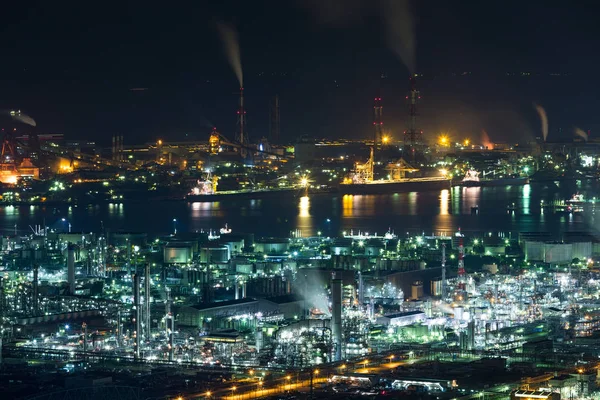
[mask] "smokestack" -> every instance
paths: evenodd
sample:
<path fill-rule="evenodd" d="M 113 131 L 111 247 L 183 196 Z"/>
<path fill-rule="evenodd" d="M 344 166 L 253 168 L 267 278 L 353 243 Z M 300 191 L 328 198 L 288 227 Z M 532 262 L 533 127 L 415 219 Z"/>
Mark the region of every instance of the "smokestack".
<path fill-rule="evenodd" d="M 39 267 L 37 263 L 34 264 L 33 277 L 33 315 L 36 316 L 39 314 L 38 298 L 39 284 L 39 280 L 38 275 Z"/>
<path fill-rule="evenodd" d="M 135 342 L 134 347 L 134 359 L 139 362 L 140 358 L 141 332 L 141 315 L 140 292 L 140 277 L 137 273 L 133 275 L 133 279 L 134 315 L 134 324 L 135 328 L 134 335 Z"/>
<path fill-rule="evenodd" d="M 382 139 L 383 135 L 382 130 L 383 130 L 382 111 L 381 97 L 374 97 L 374 118 L 373 122 L 374 128 L 374 146 L 376 149 L 381 142 L 382 144 Z"/>
<path fill-rule="evenodd" d="M 241 86 L 240 91 L 239 108 L 237 112 L 238 116 L 238 123 L 239 127 L 238 136 L 238 140 L 240 144 L 245 145 L 247 141 L 246 134 L 246 117 L 245 119 L 246 112 L 244 106 L 244 88 Z"/>
<path fill-rule="evenodd" d="M 147 340 L 151 340 L 151 319 L 150 296 L 151 292 L 150 271 L 150 263 L 146 263 L 145 268 L 144 291 L 145 301 L 144 306 L 145 304 L 145 331 Z"/>
<path fill-rule="evenodd" d="M 169 361 L 173 362 L 174 351 L 173 334 L 174 326 L 174 322 L 171 307 L 171 294 L 170 289 L 166 288 L 167 295 L 166 304 L 165 303 L 166 309 L 165 323 L 166 333 L 169 344 Z"/>
<path fill-rule="evenodd" d="M 83 350 L 85 354 L 87 352 L 88 332 L 88 328 L 87 323 L 84 322 L 82 325 L 83 331 Z M 88 355 L 84 355 L 85 358 Z"/>
<path fill-rule="evenodd" d="M 463 236 L 459 228 L 459 232 L 457 234 L 459 237 L 459 246 L 458 251 L 459 249 L 458 260 L 458 274 L 462 280 L 465 274 L 464 261 L 464 255 Z"/>
<path fill-rule="evenodd" d="M 421 143 L 422 132 L 417 129 L 417 116 L 418 114 L 417 109 L 418 101 L 420 98 L 420 93 L 416 86 L 416 82 L 415 78 L 410 78 L 411 89 L 407 97 L 409 105 L 409 127 L 404 136 L 404 142 L 405 146 L 413 146 Z"/>
<path fill-rule="evenodd" d="M 112 140 L 112 160 L 115 161 L 117 160 L 117 154 L 116 137 L 117 136 L 113 135 Z"/>
<path fill-rule="evenodd" d="M 441 286 L 442 293 L 441 297 L 443 301 L 446 297 L 446 256 L 445 254 L 446 246 L 444 242 L 442 245 L 442 258 L 441 262 L 442 272 L 442 283 L 441 281 L 442 287 Z"/>
<path fill-rule="evenodd" d="M 358 272 L 359 276 L 359 291 L 358 295 L 359 299 L 359 308 L 362 308 L 364 304 L 364 280 L 363 275 L 360 271 Z"/>
<path fill-rule="evenodd" d="M 122 136 L 121 134 L 119 144 L 120 142 L 119 148 L 119 152 L 120 158 L 119 156 L 119 161 L 123 161 L 124 159 L 124 155 L 123 148 L 124 150 L 123 143 L 123 134 Z"/>
<path fill-rule="evenodd" d="M 332 304 L 332 313 L 331 326 L 333 341 L 334 357 L 334 361 L 340 361 L 342 358 L 342 279 L 337 278 L 335 273 L 333 273 L 331 282 Z"/>
<path fill-rule="evenodd" d="M 122 318 L 121 311 L 120 308 L 117 312 L 117 322 L 116 326 L 117 336 L 117 344 L 119 348 L 122 346 L 122 328 L 123 330 L 122 323 Z"/>
<path fill-rule="evenodd" d="M 280 133 L 280 121 L 279 100 L 278 95 L 275 95 L 271 101 L 270 114 L 270 143 L 276 143 L 279 141 Z"/>
<path fill-rule="evenodd" d="M 67 253 L 67 277 L 69 289 L 69 293 L 74 296 L 75 292 L 75 262 L 74 245 L 69 242 Z"/>

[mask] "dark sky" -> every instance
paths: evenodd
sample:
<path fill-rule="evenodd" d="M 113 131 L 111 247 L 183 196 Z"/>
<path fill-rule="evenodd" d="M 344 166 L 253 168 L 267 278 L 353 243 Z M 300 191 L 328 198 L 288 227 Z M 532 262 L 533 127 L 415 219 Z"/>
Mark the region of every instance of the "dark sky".
<path fill-rule="evenodd" d="M 289 141 L 300 136 L 370 138 L 372 98 L 379 93 L 383 96 L 385 125 L 396 138 L 407 124 L 405 98 L 408 87 L 408 70 L 389 48 L 381 4 L 374 0 L 309 0 L 251 1 L 218 0 L 181 2 L 66 2 L 44 1 L 14 2 L 3 6 L 0 75 L 0 109 L 19 108 L 37 120 L 37 132 L 61 132 L 70 138 L 87 138 L 106 143 L 114 133 L 124 134 L 126 143 L 162 139 L 206 139 L 213 124 L 225 135 L 234 137 L 238 84 L 224 54 L 216 26 L 217 20 L 234 24 L 239 32 L 247 105 L 249 134 L 255 140 L 268 134 L 268 101 L 276 93 L 280 95 L 282 136 Z M 424 0 L 413 3 L 417 68 L 422 96 L 420 125 L 429 137 L 448 130 L 452 136 L 477 138 L 484 129 L 495 142 L 536 136 L 540 125 L 532 103 L 545 106 L 550 121 L 550 136 L 570 138 L 574 125 L 600 135 L 598 85 L 600 28 L 596 21 L 599 7 L 592 2 L 500 1 L 496 2 Z M 320 3 L 344 5 L 327 9 L 311 7 Z M 146 91 L 130 91 L 142 87 Z"/>

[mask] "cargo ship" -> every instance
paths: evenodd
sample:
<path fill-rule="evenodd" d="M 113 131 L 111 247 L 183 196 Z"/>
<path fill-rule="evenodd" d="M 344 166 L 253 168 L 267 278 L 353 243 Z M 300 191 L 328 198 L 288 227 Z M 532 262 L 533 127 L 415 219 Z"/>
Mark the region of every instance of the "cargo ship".
<path fill-rule="evenodd" d="M 211 202 L 232 199 L 258 199 L 276 197 L 286 195 L 295 195 L 301 193 L 304 189 L 292 186 L 288 186 L 279 188 L 265 188 L 255 189 L 257 188 L 223 191 L 217 191 L 217 178 L 209 178 L 204 181 L 198 181 L 196 186 L 186 195 L 185 199 L 189 202 Z"/>
<path fill-rule="evenodd" d="M 345 194 L 381 194 L 411 192 L 449 189 L 451 186 L 451 181 L 447 178 L 442 176 L 436 177 L 407 177 L 407 174 L 411 174 L 419 171 L 411 166 L 402 159 L 387 165 L 388 179 L 377 180 L 373 179 L 373 170 L 374 166 L 373 155 L 373 149 L 371 149 L 371 154 L 369 160 L 364 163 L 357 163 L 352 174 L 343 181 L 339 186 L 340 193 Z"/>
<path fill-rule="evenodd" d="M 500 178 L 480 178 L 478 172 L 474 170 L 469 170 L 466 174 L 462 181 L 458 183 L 459 186 L 470 187 L 500 186 L 519 185 L 524 185 L 529 183 L 529 178 L 520 176 L 518 174 L 510 175 Z"/>

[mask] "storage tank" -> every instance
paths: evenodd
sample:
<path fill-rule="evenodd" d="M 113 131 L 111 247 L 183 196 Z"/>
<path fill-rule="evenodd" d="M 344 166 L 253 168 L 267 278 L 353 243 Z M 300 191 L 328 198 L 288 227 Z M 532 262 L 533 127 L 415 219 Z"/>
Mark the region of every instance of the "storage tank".
<path fill-rule="evenodd" d="M 568 243 L 553 242 L 549 242 L 544 244 L 544 262 L 548 263 L 559 264 L 566 264 L 571 262 L 573 258 L 573 249 L 572 244 Z"/>
<path fill-rule="evenodd" d="M 165 246 L 163 253 L 163 262 L 169 264 L 184 264 L 191 263 L 193 257 L 191 248 L 183 246 Z"/>
<path fill-rule="evenodd" d="M 544 243 L 536 241 L 525 241 L 523 245 L 523 249 L 525 256 L 528 261 L 544 261 Z"/>
<path fill-rule="evenodd" d="M 419 299 L 423 297 L 423 282 L 419 281 L 417 281 L 412 283 L 411 288 L 411 298 L 414 299 Z"/>
<path fill-rule="evenodd" d="M 332 244 L 330 247 L 330 251 L 331 255 L 351 255 L 352 253 L 352 240 L 343 238 L 344 239 L 336 239 Z"/>
<path fill-rule="evenodd" d="M 228 247 L 230 252 L 230 254 L 234 254 L 241 253 L 244 248 L 245 245 L 243 237 L 230 237 L 228 234 L 227 237 L 223 240 L 222 238 L 221 243 L 221 244 Z"/>
<path fill-rule="evenodd" d="M 205 247 L 201 248 L 200 253 L 200 261 L 203 263 L 211 262 L 209 263 L 227 263 L 230 258 L 230 252 L 228 246 L 214 246 L 210 247 Z"/>
<path fill-rule="evenodd" d="M 372 239 L 365 244 L 365 252 L 364 254 L 368 256 L 379 256 L 384 250 L 384 245 L 380 240 Z"/>
<path fill-rule="evenodd" d="M 264 238 L 266 239 L 261 239 L 255 242 L 254 250 L 261 253 L 268 254 L 274 254 L 279 255 L 283 254 L 287 252 L 289 248 L 289 239 L 269 238 Z"/>
<path fill-rule="evenodd" d="M 581 260 L 586 260 L 592 256 L 592 245 L 591 241 L 589 242 L 575 242 L 571 243 L 572 245 L 572 258 L 578 258 Z"/>
<path fill-rule="evenodd" d="M 442 294 L 442 280 L 440 279 L 438 280 L 432 280 L 430 283 L 430 294 L 433 296 L 441 296 Z"/>

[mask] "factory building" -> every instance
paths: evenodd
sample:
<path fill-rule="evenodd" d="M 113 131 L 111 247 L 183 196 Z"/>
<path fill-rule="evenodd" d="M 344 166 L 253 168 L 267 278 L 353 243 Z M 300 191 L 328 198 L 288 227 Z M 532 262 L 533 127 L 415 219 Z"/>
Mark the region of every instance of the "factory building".
<path fill-rule="evenodd" d="M 510 399 L 513 400 L 561 400 L 561 395 L 556 392 L 544 391 L 522 390 L 516 390 L 511 392 Z"/>
<path fill-rule="evenodd" d="M 386 315 L 381 317 L 377 317 L 377 324 L 388 326 L 405 326 L 426 321 L 426 314 L 421 311 L 410 311 L 408 312 L 404 312 Z"/>
<path fill-rule="evenodd" d="M 178 325 L 205 328 L 209 330 L 222 329 L 232 329 L 255 328 L 258 320 L 263 317 L 271 319 L 292 319 L 303 314 L 305 302 L 301 296 L 295 295 L 284 295 L 262 299 L 247 298 L 206 304 L 204 303 L 192 306 L 183 306 L 178 309 L 176 320 Z"/>

